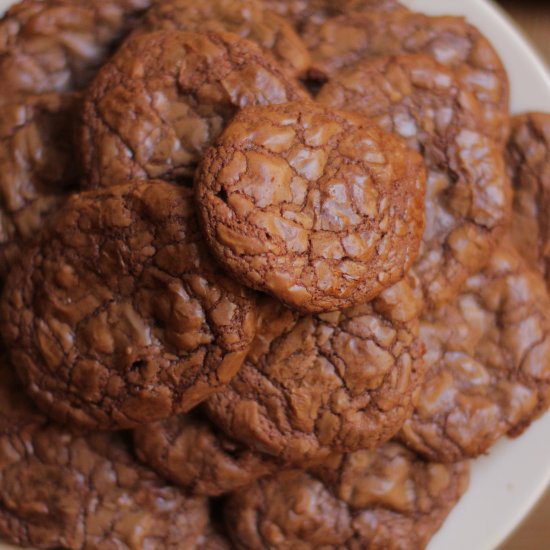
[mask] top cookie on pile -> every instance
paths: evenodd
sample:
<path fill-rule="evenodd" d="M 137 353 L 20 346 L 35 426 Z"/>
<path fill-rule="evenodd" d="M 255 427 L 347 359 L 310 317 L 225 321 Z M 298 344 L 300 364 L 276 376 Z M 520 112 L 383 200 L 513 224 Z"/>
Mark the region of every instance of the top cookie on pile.
<path fill-rule="evenodd" d="M 425 171 L 420 155 L 407 148 L 399 137 L 386 133 L 370 120 L 358 114 L 334 110 L 312 102 L 296 103 L 246 108 L 237 114 L 217 142 L 204 156 L 195 181 L 200 217 L 207 240 L 219 262 L 243 284 L 271 294 L 289 306 L 304 312 L 333 311 L 367 301 L 404 276 L 416 256 L 424 227 L 424 199 Z"/>

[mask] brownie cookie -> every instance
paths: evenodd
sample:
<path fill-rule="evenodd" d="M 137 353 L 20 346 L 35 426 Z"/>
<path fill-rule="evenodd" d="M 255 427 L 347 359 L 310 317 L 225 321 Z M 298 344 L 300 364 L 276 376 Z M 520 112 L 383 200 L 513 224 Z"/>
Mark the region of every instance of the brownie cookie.
<path fill-rule="evenodd" d="M 179 415 L 157 423 L 140 427 L 134 431 L 134 447 L 139 458 L 163 477 L 184 488 L 189 492 L 197 495 L 216 496 L 236 490 L 278 470 L 280 464 L 272 457 L 260 454 L 230 439 L 220 432 L 205 418 L 195 412 L 189 415 Z"/>
<path fill-rule="evenodd" d="M 428 351 L 425 358 L 428 370 L 413 417 L 406 421 L 400 436 L 410 447 L 432 460 L 450 462 L 484 454 L 503 434 L 518 435 L 550 406 L 550 299 L 541 276 L 526 264 L 513 247 L 507 244 L 497 248 L 484 272 L 470 278 L 456 303 L 429 314 L 422 321 L 421 335 Z"/>
<path fill-rule="evenodd" d="M 420 155 L 407 148 L 402 140 L 384 132 L 374 123 L 361 115 L 334 110 L 314 103 L 290 103 L 265 107 L 248 107 L 238 113 L 214 145 L 204 155 L 195 180 L 200 217 L 208 242 L 218 260 L 243 284 L 271 294 L 289 306 L 303 312 L 317 312 L 341 309 L 373 298 L 404 275 L 416 257 L 424 226 L 425 169 Z"/>
<path fill-rule="evenodd" d="M 223 275 L 204 250 L 195 215 L 191 191 L 164 182 L 136 182 L 72 196 L 57 214 L 34 246 L 28 249 L 7 279 L 1 309 L 2 333 L 10 349 L 11 358 L 28 391 L 43 409 L 59 421 L 75 423 L 91 429 L 118 429 L 156 421 L 190 409 L 228 382 L 240 367 L 255 331 L 255 304 L 250 294 Z"/>
<path fill-rule="evenodd" d="M 462 88 L 475 95 L 482 105 L 482 115 L 485 132 L 503 145 L 508 137 L 509 123 L 508 105 L 509 89 L 506 72 L 498 55 L 487 39 L 474 27 L 461 18 L 447 16 L 443 17 L 430 17 L 420 13 L 404 12 L 388 13 L 352 14 L 329 19 L 321 24 L 310 22 L 306 28 L 304 38 L 312 52 L 313 60 L 312 76 L 322 79 L 333 78 L 338 71 L 366 58 L 373 58 L 383 55 L 396 55 L 406 53 L 424 53 L 430 55 L 437 61 L 453 70 Z"/>
<path fill-rule="evenodd" d="M 526 113 L 512 118 L 512 129 L 507 152 L 507 161 L 512 181 L 514 193 L 512 228 L 511 234 L 518 250 L 532 266 L 537 266 L 549 285 L 550 281 L 550 114 L 542 113 Z"/>
<path fill-rule="evenodd" d="M 60 548 L 96 550 L 118 548 L 138 549 L 158 547 L 176 550 L 193 550 L 207 529 L 208 507 L 205 498 L 186 498 L 180 491 L 160 480 L 154 473 L 140 465 L 130 454 L 123 436 L 116 434 L 77 435 L 50 423 L 37 412 L 24 394 L 11 369 L 2 357 L 0 395 L 0 538 L 13 544 L 44 548 Z"/>
<path fill-rule="evenodd" d="M 118 43 L 135 24 L 136 17 L 150 4 L 150 0 L 23 0 L 13 6 L 0 21 L 0 73 L 2 77 L 2 88 L 0 92 L 0 105 L 8 98 L 18 97 L 21 93 L 32 94 L 56 91 L 68 91 L 84 88 L 97 69 Z"/>
<path fill-rule="evenodd" d="M 69 189 L 75 187 L 77 176 L 71 144 L 68 138 L 73 132 L 73 119 L 80 100 L 75 94 L 57 94 L 53 93 L 24 97 L 17 103 L 0 105 L 0 279 L 4 278 L 19 252 L 21 244 L 25 239 L 32 237 L 40 230 L 48 214 L 59 207 Z"/>
<path fill-rule="evenodd" d="M 254 341 L 244 366 L 226 389 L 210 398 L 205 405 L 208 414 L 229 436 L 246 444 L 259 452 L 274 455 L 287 462 L 301 465 L 324 458 L 332 453 L 375 447 L 392 437 L 412 410 L 412 395 L 422 380 L 423 368 L 421 357 L 424 351 L 418 339 L 417 317 L 421 309 L 421 300 L 411 278 L 407 278 L 385 291 L 376 301 L 340 312 L 297 318 L 289 312 L 284 319 L 280 313 L 264 317 L 264 326 L 277 325 L 263 342 Z"/>
<path fill-rule="evenodd" d="M 272 54 L 290 76 L 301 76 L 310 68 L 311 58 L 306 46 L 288 21 L 271 11 L 266 10 L 266 5 L 260 0 L 153 0 L 153 6 L 148 12 L 142 24 L 142 30 L 173 30 L 203 32 L 209 31 L 234 33 L 255 43 Z"/>
<path fill-rule="evenodd" d="M 157 178 L 176 181 L 191 177 L 202 154 L 223 129 L 227 121 L 244 105 L 280 103 L 309 97 L 298 83 L 287 77 L 276 63 L 252 43 L 232 34 L 210 32 L 205 34 L 172 31 L 136 35 L 126 42 L 112 59 L 100 71 L 85 95 L 80 145 L 86 186 L 102 187 L 134 178 L 142 179 Z"/>
<path fill-rule="evenodd" d="M 235 493 L 228 499 L 225 510 L 227 524 L 231 526 L 231 535 L 237 548 L 252 550 L 310 548 L 361 550 L 417 550 L 424 548 L 466 489 L 469 477 L 467 464 L 444 465 L 426 462 L 397 443 L 391 442 L 374 451 L 360 451 L 337 458 L 332 468 L 312 474 L 296 471 L 282 472 Z"/>
<path fill-rule="evenodd" d="M 342 71 L 321 89 L 317 99 L 329 107 L 356 111 L 376 121 L 384 130 L 398 134 L 405 139 L 410 147 L 422 153 L 428 170 L 426 200 L 426 227 L 415 267 L 429 301 L 436 306 L 453 301 L 468 276 L 479 271 L 488 260 L 496 242 L 509 221 L 511 205 L 511 190 L 500 145 L 490 138 L 483 135 L 483 107 L 472 93 L 464 89 L 453 71 L 425 55 L 413 54 L 367 60 Z"/>

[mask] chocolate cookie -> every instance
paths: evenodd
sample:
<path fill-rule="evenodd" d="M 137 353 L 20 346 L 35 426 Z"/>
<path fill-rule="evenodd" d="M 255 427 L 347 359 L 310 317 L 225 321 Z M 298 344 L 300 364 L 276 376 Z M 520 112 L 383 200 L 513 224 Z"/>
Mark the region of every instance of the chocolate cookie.
<path fill-rule="evenodd" d="M 27 390 L 43 409 L 58 420 L 96 429 L 118 429 L 155 421 L 190 409 L 228 382 L 240 367 L 255 331 L 255 304 L 250 294 L 223 275 L 204 250 L 195 217 L 191 190 L 160 182 L 136 182 L 72 196 L 12 271 L 6 282 L 1 309 L 2 335 L 9 346 L 12 360 L 24 382 Z"/>
<path fill-rule="evenodd" d="M 512 226 L 511 234 L 518 250 L 532 266 L 537 266 L 549 285 L 550 279 L 550 114 L 542 113 L 526 113 L 512 118 L 512 129 L 507 152 L 507 161 L 513 185 L 514 195 Z"/>
<path fill-rule="evenodd" d="M 473 94 L 483 106 L 482 113 L 485 132 L 503 145 L 508 137 L 509 123 L 508 105 L 509 97 L 509 87 L 506 72 L 498 55 L 487 39 L 474 27 L 461 18 L 453 17 L 430 17 L 420 13 L 404 12 L 370 13 L 346 15 L 329 19 L 321 24 L 309 21 L 304 33 L 304 39 L 312 51 L 313 61 L 312 76 L 322 79 L 333 78 L 340 69 L 346 68 L 366 58 L 407 53 L 425 53 L 454 71 L 462 87 Z"/>
<path fill-rule="evenodd" d="M 263 317 L 264 327 L 273 326 L 271 334 L 259 341 L 254 341 L 244 366 L 226 389 L 210 398 L 205 404 L 208 415 L 230 436 L 247 444 L 257 451 L 280 457 L 284 461 L 302 465 L 310 461 L 321 459 L 332 453 L 377 447 L 394 435 L 412 410 L 412 394 L 422 380 L 423 368 L 421 357 L 424 351 L 418 339 L 417 317 L 421 308 L 421 301 L 411 279 L 407 278 L 386 291 L 375 301 L 340 312 L 298 318 L 287 310 L 287 314 L 275 313 Z"/>
<path fill-rule="evenodd" d="M 307 94 L 296 82 L 286 76 L 277 64 L 252 43 L 228 33 L 186 33 L 175 31 L 163 31 L 137 36 L 127 41 L 100 71 L 85 96 L 80 146 L 86 186 L 102 187 L 134 178 L 142 179 L 157 178 L 178 181 L 192 176 L 201 155 L 223 129 L 226 123 L 241 107 L 251 104 L 283 103 L 290 100 L 307 99 Z"/>
<path fill-rule="evenodd" d="M 220 432 L 205 418 L 194 412 L 189 415 L 179 415 L 160 422 L 138 428 L 134 432 L 134 445 L 138 457 L 162 476 L 196 495 L 216 496 L 236 490 L 278 470 L 280 465 L 274 458 L 257 453 L 239 443 L 233 441 Z"/>
<path fill-rule="evenodd" d="M 386 131 L 393 132 L 404 138 L 409 146 L 422 153 L 428 170 L 426 200 L 426 227 L 415 270 L 421 280 L 427 299 L 435 306 L 451 302 L 457 295 L 468 276 L 479 271 L 487 261 L 510 218 L 511 190 L 500 145 L 484 135 L 483 106 L 472 93 L 462 87 L 454 72 L 425 55 L 417 54 L 367 60 L 341 72 L 321 89 L 317 100 L 331 108 L 353 110 L 373 119 Z"/>
<path fill-rule="evenodd" d="M 43 226 L 45 218 L 62 204 L 68 191 L 76 186 L 77 174 L 71 143 L 67 138 L 73 132 L 73 121 L 80 99 L 74 94 L 52 94 L 23 97 L 20 102 L 0 106 L 0 279 L 4 278 L 18 254 L 23 241 L 34 236 Z"/>
<path fill-rule="evenodd" d="M 85 87 L 91 77 L 118 43 L 135 24 L 136 18 L 151 4 L 149 0 L 23 0 L 13 6 L 0 21 L 0 73 L 2 77 L 2 88 L 0 92 L 0 105 L 8 98 L 18 97 L 21 93 L 32 94 L 56 91 L 70 91 Z"/>
<path fill-rule="evenodd" d="M 307 48 L 290 23 L 272 11 L 265 10 L 267 6 L 260 0 L 153 0 L 153 6 L 148 12 L 142 24 L 142 30 L 173 30 L 203 32 L 209 31 L 234 33 L 255 43 L 271 53 L 290 75 L 297 76 L 304 74 L 310 67 L 311 59 Z"/>
<path fill-rule="evenodd" d="M 326 478 L 324 483 L 311 474 L 297 471 L 282 472 L 235 493 L 226 501 L 226 523 L 231 526 L 231 535 L 237 548 L 255 550 L 270 548 L 312 548 L 361 550 L 416 550 L 424 548 L 468 486 L 468 464 L 445 465 L 426 462 L 397 443 L 391 442 L 375 451 L 359 451 L 337 459 L 333 469 L 314 473 Z"/>
<path fill-rule="evenodd" d="M 456 303 L 429 314 L 422 320 L 421 334 L 428 351 L 426 359 L 428 370 L 413 417 L 406 421 L 400 436 L 410 447 L 432 460 L 450 462 L 484 454 L 503 434 L 518 435 L 550 406 L 550 299 L 541 276 L 525 263 L 514 248 L 507 244 L 500 247 L 495 251 L 487 268 L 481 273 L 470 278 Z"/>
<path fill-rule="evenodd" d="M 289 103 L 264 107 L 247 107 L 237 114 L 213 147 L 207 151 L 200 164 L 195 181 L 200 217 L 208 242 L 218 260 L 242 283 L 275 296 L 289 306 L 303 312 L 336 311 L 373 298 L 385 288 L 403 277 L 415 258 L 424 228 L 424 197 L 425 169 L 420 155 L 408 149 L 400 139 L 384 132 L 375 123 L 360 115 L 335 110 L 311 103 Z"/>
<path fill-rule="evenodd" d="M 0 368 L 0 538 L 18 545 L 45 548 L 96 549 L 126 548 L 130 549 L 157 548 L 188 550 L 195 548 L 206 530 L 208 521 L 208 507 L 205 499 L 185 497 L 180 491 L 160 480 L 154 473 L 140 465 L 130 454 L 123 436 L 116 434 L 77 435 L 47 422 L 32 406 L 3 358 Z"/>

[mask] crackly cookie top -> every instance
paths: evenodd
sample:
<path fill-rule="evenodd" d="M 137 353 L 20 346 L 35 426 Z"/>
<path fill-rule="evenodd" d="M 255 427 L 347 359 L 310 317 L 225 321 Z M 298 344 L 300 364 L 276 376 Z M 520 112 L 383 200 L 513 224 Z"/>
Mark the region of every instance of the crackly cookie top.
<path fill-rule="evenodd" d="M 69 548 L 77 550 L 120 547 L 137 550 L 161 544 L 163 548 L 186 550 L 196 547 L 207 527 L 208 507 L 205 499 L 185 497 L 177 488 L 168 485 L 132 457 L 123 436 L 116 434 L 77 435 L 47 421 L 33 406 L 25 395 L 11 368 L 3 356 L 1 365 L 0 404 L 0 538 L 14 544 L 47 548 Z"/>
<path fill-rule="evenodd" d="M 317 100 L 330 107 L 356 111 L 374 120 L 385 130 L 400 135 L 410 147 L 422 153 L 428 170 L 426 197 L 426 227 L 415 267 L 429 301 L 435 306 L 453 301 L 469 275 L 477 272 L 486 262 L 510 216 L 511 192 L 500 145 L 484 134 L 483 106 L 472 93 L 462 86 L 454 71 L 423 54 L 413 54 L 367 60 L 344 70 L 322 87 Z"/>
<path fill-rule="evenodd" d="M 392 437 L 412 410 L 412 395 L 422 378 L 423 367 L 421 357 L 424 350 L 419 342 L 417 317 L 422 309 L 422 301 L 412 279 L 408 277 L 386 291 L 375 301 L 343 311 L 315 316 L 298 317 L 289 310 L 263 315 L 263 325 L 271 328 L 270 332 L 258 330 L 264 337 L 253 342 L 245 364 L 229 386 L 206 402 L 206 412 L 227 434 L 257 450 L 297 464 L 318 460 L 332 453 L 375 447 Z"/>
<path fill-rule="evenodd" d="M 400 436 L 409 446 L 433 460 L 454 461 L 483 454 L 504 434 L 518 435 L 550 405 L 550 299 L 543 280 L 535 270 L 529 267 L 512 246 L 503 243 L 494 253 L 488 266 L 480 273 L 471 277 L 455 303 L 425 316 L 421 323 L 421 335 L 428 351 L 426 356 L 427 372 L 413 416 L 406 422 Z"/>
<path fill-rule="evenodd" d="M 239 547 L 252 550 L 268 548 L 290 549 L 299 548 L 347 549 L 356 550 L 367 548 L 374 550 L 413 550 L 424 548 L 466 489 L 468 482 L 468 468 L 466 464 L 446 465 L 426 462 L 398 443 L 391 442 L 374 451 L 360 451 L 335 458 L 329 466 L 311 473 L 295 471 L 286 471 L 264 479 L 231 495 L 225 505 L 225 516 L 235 542 Z"/>
<path fill-rule="evenodd" d="M 193 494 L 211 496 L 217 496 L 246 486 L 258 479 L 279 470 L 278 462 L 272 457 L 258 453 L 227 437 L 207 419 L 193 410 L 193 414 L 179 415 L 162 421 L 137 428 L 134 432 L 134 447 L 139 458 L 165 478 L 182 487 Z"/>
<path fill-rule="evenodd" d="M 374 123 L 360 115 L 335 110 L 311 103 L 291 103 L 264 107 L 245 108 L 234 118 L 213 147 L 206 152 L 197 171 L 196 186 L 200 217 L 208 241 L 217 259 L 242 283 L 271 294 L 289 306 L 305 312 L 328 311 L 345 308 L 372 298 L 403 276 L 415 258 L 424 226 L 424 166 L 419 155 L 408 149 L 400 139 L 384 132 Z"/>
<path fill-rule="evenodd" d="M 20 249 L 21 242 L 35 235 L 43 226 L 45 218 L 59 207 L 69 189 L 76 186 L 77 173 L 71 142 L 66 138 L 73 133 L 73 120 L 80 101 L 76 94 L 49 94 L 21 97 L 20 101 L 0 106 L 0 217 L 0 277 L 4 278 Z"/>
<path fill-rule="evenodd" d="M 243 361 L 255 329 L 254 302 L 249 293 L 223 275 L 204 250 L 195 217 L 191 191 L 161 182 L 132 182 L 104 190 L 73 195 L 65 204 L 34 246 L 28 249 L 7 279 L 1 309 L 3 334 L 10 347 L 11 357 L 29 392 L 42 408 L 57 419 L 91 428 L 115 429 L 155 421 L 189 409 L 228 382 Z"/>
<path fill-rule="evenodd" d="M 290 23 L 272 11 L 260 0 L 153 0 L 153 6 L 148 12 L 141 26 L 143 30 L 153 30 L 166 29 L 201 32 L 212 31 L 221 32 L 225 31 L 234 33 L 255 43 L 272 54 L 290 76 L 301 76 L 310 66 L 311 58 L 305 45 Z"/>
<path fill-rule="evenodd" d="M 267 0 L 269 8 L 291 21 L 300 32 L 307 21 L 314 21 L 319 24 L 331 17 L 336 17 L 344 14 L 370 12 L 391 11 L 405 11 L 408 9 L 396 0 L 342 0 L 338 2 L 334 2 L 334 0 Z"/>
<path fill-rule="evenodd" d="M 2 76 L 1 103 L 22 93 L 34 94 L 55 91 L 69 91 L 83 88 L 116 45 L 135 23 L 135 18 L 150 4 L 148 0 L 49 0 L 23 0 L 13 6 L 0 21 L 0 72 Z"/>
<path fill-rule="evenodd" d="M 142 179 L 157 178 L 178 181 L 192 176 L 201 155 L 223 129 L 230 118 L 244 105 L 280 103 L 308 97 L 298 83 L 289 78 L 271 58 L 250 42 L 228 33 L 197 33 L 173 31 L 162 31 L 136 36 L 126 42 L 112 59 L 100 70 L 85 97 L 80 145 L 86 186 L 102 187 L 134 178 Z"/>
<path fill-rule="evenodd" d="M 275 11 L 293 22 L 296 27 L 300 30 L 306 21 L 313 21 L 320 23 L 328 18 L 351 13 L 391 11 L 406 11 L 407 9 L 396 0 L 340 0 L 338 3 L 333 0 L 265 0 L 266 6 Z"/>
<path fill-rule="evenodd" d="M 406 53 L 426 53 L 454 71 L 462 87 L 474 94 L 483 107 L 481 114 L 483 119 L 485 133 L 503 144 L 507 138 L 509 127 L 509 114 L 508 110 L 509 88 L 506 72 L 498 55 L 488 40 L 474 27 L 461 18 L 448 16 L 433 17 L 411 12 L 393 12 L 389 13 L 375 13 L 351 14 L 329 19 L 319 24 L 314 21 L 309 22 L 304 33 L 304 39 L 312 51 L 313 61 L 312 75 L 322 79 L 333 78 L 340 69 L 346 68 L 366 58 L 375 58 L 382 55 L 394 55 Z"/>
<path fill-rule="evenodd" d="M 512 227 L 511 233 L 518 250 L 527 261 L 538 268 L 545 277 L 548 286 L 550 279 L 550 220 L 549 216 L 550 198 L 550 114 L 533 112 L 516 116 L 512 120 L 512 129 L 507 151 L 507 163 L 512 180 L 514 195 Z"/>

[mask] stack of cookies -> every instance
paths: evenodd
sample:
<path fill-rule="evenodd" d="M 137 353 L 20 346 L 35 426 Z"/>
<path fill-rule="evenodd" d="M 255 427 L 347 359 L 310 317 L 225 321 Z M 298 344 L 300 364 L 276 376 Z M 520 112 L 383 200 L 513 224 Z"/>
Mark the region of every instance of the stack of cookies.
<path fill-rule="evenodd" d="M 485 37 L 464 19 L 415 14 L 393 0 L 21 0 L 0 20 L 0 276 L 2 280 L 0 390 L 0 539 L 22 546 L 76 549 L 424 549 L 468 486 L 468 460 L 487 452 L 500 437 L 519 435 L 550 406 L 550 115 L 532 112 L 509 119 L 509 85 L 501 60 Z"/>

